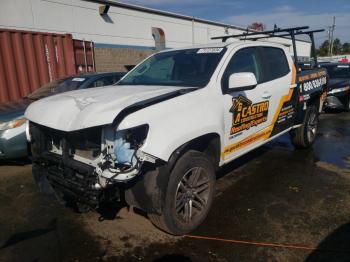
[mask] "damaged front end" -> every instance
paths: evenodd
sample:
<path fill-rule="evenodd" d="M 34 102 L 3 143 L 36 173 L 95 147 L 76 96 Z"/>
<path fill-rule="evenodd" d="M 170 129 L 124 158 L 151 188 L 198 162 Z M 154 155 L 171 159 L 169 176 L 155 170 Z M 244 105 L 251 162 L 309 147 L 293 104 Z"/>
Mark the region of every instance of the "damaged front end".
<path fill-rule="evenodd" d="M 140 126 L 125 130 L 117 130 L 112 127 L 107 127 L 102 130 L 102 141 L 103 139 L 100 158 L 97 164 L 96 172 L 99 178 L 99 186 L 104 187 L 114 182 L 125 182 L 132 179 L 139 174 L 142 164 L 146 157 L 147 156 L 138 149 L 144 144 L 148 131 L 148 125 L 142 125 Z"/>
<path fill-rule="evenodd" d="M 73 203 L 77 206 L 95 209 L 103 202 L 120 201 L 124 189 L 126 184 L 142 173 L 142 165 L 146 161 L 155 163 L 156 159 L 142 152 L 140 149 L 144 143 L 148 132 L 148 125 L 143 125 L 133 128 L 125 130 L 119 130 L 111 126 L 104 126 L 96 127 L 70 132 L 61 131 L 39 125 L 34 123 L 30 123 L 29 131 L 30 135 L 33 160 L 33 174 L 37 183 L 42 191 L 54 195 L 63 203 Z"/>

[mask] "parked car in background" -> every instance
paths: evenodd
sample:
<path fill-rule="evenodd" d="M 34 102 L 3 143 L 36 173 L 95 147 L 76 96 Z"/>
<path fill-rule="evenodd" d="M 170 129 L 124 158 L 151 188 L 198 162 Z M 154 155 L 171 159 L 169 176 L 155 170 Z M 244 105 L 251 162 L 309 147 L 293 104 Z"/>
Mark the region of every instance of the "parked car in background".
<path fill-rule="evenodd" d="M 314 68 L 315 68 L 315 62 L 313 61 L 305 61 L 303 62 L 299 62 L 298 64 L 298 68 L 302 71 L 306 70 L 310 70 Z"/>
<path fill-rule="evenodd" d="M 328 88 L 328 93 L 327 98 L 325 104 L 325 109 L 342 109 L 350 112 L 350 63 L 328 63 L 326 64 L 322 64 L 321 67 L 326 68 L 328 72 L 330 79 Z"/>
<path fill-rule="evenodd" d="M 123 77 L 125 73 L 117 72 L 113 72 L 109 73 L 92 73 L 75 76 L 70 76 L 53 81 L 41 87 L 20 101 L 4 104 L 0 104 L 0 159 L 9 159 L 26 157 L 28 152 L 25 132 L 26 128 L 26 120 L 24 116 L 24 113 L 27 107 L 33 102 L 42 98 L 60 93 L 74 90 L 91 88 L 109 85 L 111 85 L 117 82 Z"/>

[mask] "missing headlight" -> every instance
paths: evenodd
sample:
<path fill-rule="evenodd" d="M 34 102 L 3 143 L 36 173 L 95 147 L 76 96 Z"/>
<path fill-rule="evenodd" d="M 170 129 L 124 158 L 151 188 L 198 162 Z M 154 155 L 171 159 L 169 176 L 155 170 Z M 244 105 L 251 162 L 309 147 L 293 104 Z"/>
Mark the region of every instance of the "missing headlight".
<path fill-rule="evenodd" d="M 144 142 L 148 132 L 148 125 L 143 125 L 131 129 L 116 131 L 114 141 L 114 147 L 115 163 L 121 165 L 126 165 L 133 166 L 137 160 L 136 152 L 138 148 L 140 148 Z"/>
<path fill-rule="evenodd" d="M 122 130 L 116 130 L 109 127 L 104 131 L 105 141 L 104 158 L 98 171 L 101 176 L 107 180 L 106 183 L 107 184 L 113 181 L 124 181 L 129 180 L 139 173 L 142 162 L 138 154 L 138 150 L 143 144 L 147 136 L 148 130 L 148 125 L 142 125 L 133 128 Z"/>

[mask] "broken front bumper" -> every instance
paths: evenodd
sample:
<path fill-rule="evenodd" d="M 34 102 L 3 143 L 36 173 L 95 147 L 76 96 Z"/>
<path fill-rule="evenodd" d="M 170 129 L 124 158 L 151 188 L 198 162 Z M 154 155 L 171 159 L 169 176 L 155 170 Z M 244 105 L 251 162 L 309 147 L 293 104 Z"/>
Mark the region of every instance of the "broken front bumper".
<path fill-rule="evenodd" d="M 103 192 L 94 188 L 96 177 L 93 170 L 88 166 L 75 161 L 61 168 L 62 161 L 57 156 L 51 155 L 53 156 L 47 156 L 41 159 L 41 161 L 33 164 L 33 176 L 41 191 L 52 196 L 53 196 L 63 204 L 67 204 L 68 202 L 84 204 L 92 208 L 97 208 L 102 201 L 104 196 Z"/>
<path fill-rule="evenodd" d="M 119 195 L 118 189 L 112 185 L 103 189 L 96 187 L 98 180 L 95 167 L 77 160 L 73 156 L 79 152 L 84 152 L 85 155 L 92 156 L 97 149 L 100 143 L 98 130 L 70 134 L 33 124 L 30 125 L 31 144 L 33 164 L 33 175 L 40 189 L 44 192 L 54 196 L 62 203 L 66 204 L 70 203 L 88 206 L 91 208 L 98 208 L 101 202 L 111 200 L 115 200 Z M 53 144 L 59 145 L 62 148 L 60 153 L 52 152 Z"/>
<path fill-rule="evenodd" d="M 100 141 L 96 141 L 83 131 L 80 131 L 78 135 L 55 130 L 35 124 L 30 125 L 32 157 L 33 155 L 33 175 L 38 185 L 42 191 L 56 197 L 59 201 L 69 205 L 70 203 L 88 206 L 93 209 L 100 207 L 102 203 L 126 201 L 130 205 L 134 206 L 149 212 L 158 212 L 161 208 L 163 198 L 168 180 L 168 171 L 165 163 L 158 163 L 158 164 L 147 162 L 140 171 L 137 177 L 119 182 L 116 180 L 101 187 L 99 171 L 101 167 L 82 162 L 78 159 L 75 159 L 78 150 L 92 156 L 94 154 L 88 154 L 91 150 L 95 150 Z M 52 151 L 53 144 L 59 146 L 60 152 Z M 166 166 L 159 169 L 157 165 Z M 161 176 L 159 170 L 163 170 Z M 88 143 L 85 141 L 92 141 Z"/>

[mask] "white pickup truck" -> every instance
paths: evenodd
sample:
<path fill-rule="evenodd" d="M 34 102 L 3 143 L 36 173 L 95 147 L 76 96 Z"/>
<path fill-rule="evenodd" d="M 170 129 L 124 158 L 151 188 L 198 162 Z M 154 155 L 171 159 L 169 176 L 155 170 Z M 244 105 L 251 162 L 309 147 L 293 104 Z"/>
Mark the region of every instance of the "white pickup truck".
<path fill-rule="evenodd" d="M 103 201 L 123 201 L 147 212 L 152 222 L 159 228 L 172 234 L 181 235 L 193 230 L 204 220 L 212 204 L 215 189 L 216 169 L 279 136 L 289 132 L 295 147 L 309 147 L 315 140 L 318 123 L 318 116 L 324 99 L 328 73 L 323 69 L 317 68 L 308 71 L 298 72 L 290 54 L 283 46 L 257 41 L 239 41 L 231 43 L 223 43 L 164 51 L 151 56 L 137 66 L 116 85 L 107 87 L 70 92 L 43 99 L 30 105 L 25 114 L 30 122 L 28 133 L 33 155 L 33 174 L 42 191 L 53 194 L 66 203 L 72 203 L 82 210 L 86 207 L 97 208 Z"/>

